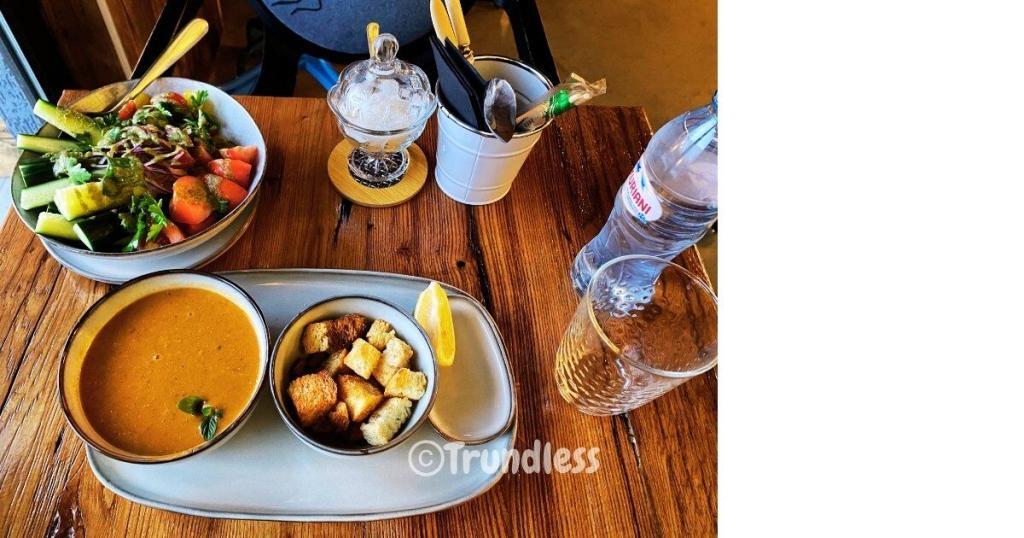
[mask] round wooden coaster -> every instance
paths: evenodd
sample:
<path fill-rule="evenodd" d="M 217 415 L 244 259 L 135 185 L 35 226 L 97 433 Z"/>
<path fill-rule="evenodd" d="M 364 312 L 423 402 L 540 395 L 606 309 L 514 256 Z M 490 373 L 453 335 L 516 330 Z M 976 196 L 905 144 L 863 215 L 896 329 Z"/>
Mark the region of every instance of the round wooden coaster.
<path fill-rule="evenodd" d="M 415 144 L 410 145 L 408 149 L 410 163 L 405 175 L 394 185 L 384 188 L 375 188 L 362 185 L 351 176 L 348 166 L 348 155 L 357 147 L 346 138 L 332 150 L 328 162 L 328 173 L 333 185 L 342 195 L 356 204 L 371 207 L 388 207 L 400 204 L 408 200 L 418 193 L 426 183 L 428 165 L 423 151 Z"/>

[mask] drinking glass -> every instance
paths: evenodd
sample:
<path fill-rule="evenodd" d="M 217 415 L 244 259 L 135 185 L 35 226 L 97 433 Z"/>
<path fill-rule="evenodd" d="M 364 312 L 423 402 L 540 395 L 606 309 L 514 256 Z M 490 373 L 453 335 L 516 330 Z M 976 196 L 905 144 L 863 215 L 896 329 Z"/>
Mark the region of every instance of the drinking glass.
<path fill-rule="evenodd" d="M 597 415 L 619 414 L 646 404 L 689 379 L 710 369 L 717 363 L 717 298 L 708 285 L 695 274 L 667 260 L 645 255 L 629 255 L 610 260 L 595 272 L 564 335 L 556 356 L 555 372 L 558 389 L 562 397 L 586 414 Z"/>

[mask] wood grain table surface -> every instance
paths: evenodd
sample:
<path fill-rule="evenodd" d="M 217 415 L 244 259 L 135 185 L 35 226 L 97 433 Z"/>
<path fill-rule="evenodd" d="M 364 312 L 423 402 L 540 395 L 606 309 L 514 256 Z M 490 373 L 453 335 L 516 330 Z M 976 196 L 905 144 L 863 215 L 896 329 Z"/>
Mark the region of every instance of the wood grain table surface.
<path fill-rule="evenodd" d="M 239 97 L 262 130 L 268 144 L 268 167 L 257 213 L 250 229 L 232 249 L 204 269 L 214 271 L 253 268 L 344 268 L 394 272 L 422 276 L 452 284 L 480 300 L 495 318 L 510 354 L 519 411 L 518 448 L 532 447 L 535 440 L 557 447 L 597 447 L 600 467 L 594 474 L 509 474 L 485 494 L 451 509 L 426 515 L 365 523 L 292 523 L 212 519 L 168 512 L 135 504 L 105 489 L 90 472 L 83 444 L 65 422 L 56 391 L 60 349 L 77 318 L 111 287 L 73 274 L 51 259 L 35 237 L 11 211 L 0 230 L 0 513 L 0 530 L 8 536 L 176 536 L 519 535 L 542 536 L 714 535 L 717 531 L 717 378 L 714 370 L 692 380 L 651 404 L 622 416 L 597 418 L 579 413 L 558 395 L 552 370 L 557 346 L 578 301 L 567 274 L 575 253 L 601 228 L 613 204 L 614 196 L 652 134 L 643 109 L 589 106 L 567 113 L 548 128 L 521 171 L 509 195 L 498 203 L 479 207 L 460 205 L 445 196 L 430 177 L 424 190 L 404 206 L 374 209 L 344 205 L 325 174 L 328 154 L 341 137 L 323 99 Z M 419 142 L 433 168 L 437 126 L 432 119 Z M 695 249 L 690 248 L 677 261 L 700 274 L 705 272 Z M 64 102 L 82 94 L 67 91 Z"/>

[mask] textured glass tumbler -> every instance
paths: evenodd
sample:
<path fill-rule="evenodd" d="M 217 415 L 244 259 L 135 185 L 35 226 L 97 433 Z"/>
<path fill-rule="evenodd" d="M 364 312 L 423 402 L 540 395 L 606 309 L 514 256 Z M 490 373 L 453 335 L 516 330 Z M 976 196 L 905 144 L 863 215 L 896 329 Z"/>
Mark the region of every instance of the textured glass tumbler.
<path fill-rule="evenodd" d="M 646 404 L 689 379 L 710 369 L 717 363 L 717 299 L 712 291 L 700 278 L 680 266 L 660 258 L 641 255 L 629 255 L 610 260 L 596 271 L 561 342 L 556 358 L 555 371 L 557 386 L 562 396 L 586 414 L 597 415 L 619 414 Z"/>

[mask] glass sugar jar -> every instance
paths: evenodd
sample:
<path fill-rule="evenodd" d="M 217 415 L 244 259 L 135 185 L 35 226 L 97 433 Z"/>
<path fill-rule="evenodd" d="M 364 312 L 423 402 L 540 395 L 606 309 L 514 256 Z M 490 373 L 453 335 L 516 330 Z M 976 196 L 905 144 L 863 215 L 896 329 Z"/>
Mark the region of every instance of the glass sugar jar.
<path fill-rule="evenodd" d="M 371 58 L 349 65 L 341 74 L 338 81 L 328 92 L 328 102 L 342 132 L 357 148 L 348 155 L 349 172 L 356 181 L 369 187 L 388 187 L 398 182 L 409 168 L 409 155 L 407 148 L 421 135 L 427 121 L 437 107 L 437 98 L 430 90 L 430 83 L 422 69 L 415 65 L 397 59 L 398 41 L 392 34 L 382 33 L 374 40 Z"/>

